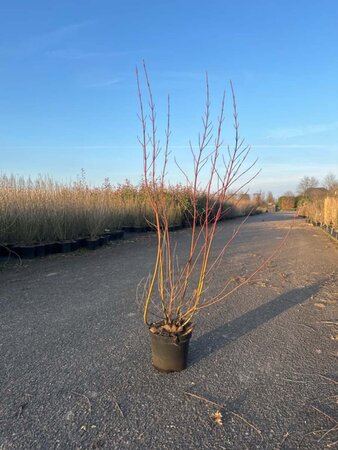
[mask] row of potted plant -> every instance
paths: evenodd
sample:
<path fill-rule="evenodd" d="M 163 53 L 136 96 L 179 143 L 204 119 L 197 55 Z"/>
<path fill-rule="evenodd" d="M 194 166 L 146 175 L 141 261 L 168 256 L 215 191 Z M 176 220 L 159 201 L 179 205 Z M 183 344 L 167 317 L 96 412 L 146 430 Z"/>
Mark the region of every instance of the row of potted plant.
<path fill-rule="evenodd" d="M 134 186 L 127 182 L 120 186 L 110 186 L 107 181 L 102 187 L 89 186 L 84 178 L 77 182 L 63 184 L 47 177 L 41 176 L 34 180 L 0 174 L 0 243 L 14 244 L 18 243 L 27 245 L 37 242 L 51 242 L 77 239 L 80 236 L 99 236 L 104 233 L 104 229 L 125 229 L 130 232 L 148 230 L 155 225 L 155 217 L 143 183 Z M 162 201 L 166 208 L 168 221 L 171 226 L 183 223 L 187 217 L 191 217 L 194 211 L 191 198 L 193 194 L 191 187 L 179 185 L 166 185 L 163 195 Z M 250 211 L 255 203 L 245 194 L 232 192 L 224 200 L 224 206 L 232 207 L 229 214 L 235 216 L 245 214 Z M 199 215 L 203 215 L 206 207 L 206 197 L 201 189 L 197 194 L 196 208 Z"/>
<path fill-rule="evenodd" d="M 123 226 L 121 230 L 112 231 L 108 230 L 102 235 L 96 236 L 87 236 L 74 239 L 61 240 L 53 242 L 42 242 L 31 244 L 0 244 L 0 256 L 13 256 L 17 255 L 24 259 L 32 259 L 36 257 L 42 257 L 58 253 L 68 253 L 83 248 L 90 250 L 94 250 L 103 245 L 111 241 L 123 238 L 125 232 L 130 233 L 139 233 L 152 232 L 156 231 L 156 227 L 149 225 L 144 226 Z M 179 224 L 168 225 L 168 231 L 171 232 L 184 228 L 192 227 L 192 218 L 187 217 Z M 226 214 L 218 220 L 230 219 L 240 217 L 237 215 Z M 200 225 L 204 222 L 202 216 L 196 220 L 196 225 Z M 261 213 L 258 209 L 251 213 L 254 214 Z M 209 218 L 209 222 L 213 223 L 213 218 Z"/>
<path fill-rule="evenodd" d="M 334 238 L 338 240 L 338 229 L 330 225 L 319 222 L 314 221 L 308 218 L 307 221 L 307 222 L 312 224 L 314 226 L 319 227 L 321 228 L 331 236 Z"/>
<path fill-rule="evenodd" d="M 80 237 L 77 239 L 52 242 L 42 243 L 37 243 L 30 245 L 24 245 L 2 244 L 0 247 L 0 256 L 18 256 L 23 259 L 30 259 L 47 256 L 52 254 L 63 253 L 68 253 L 83 248 L 90 250 L 94 250 L 103 245 L 108 244 L 108 242 L 116 240 L 123 239 L 124 235 L 124 230 L 117 230 L 113 231 L 107 230 L 102 236 L 92 236 Z"/>

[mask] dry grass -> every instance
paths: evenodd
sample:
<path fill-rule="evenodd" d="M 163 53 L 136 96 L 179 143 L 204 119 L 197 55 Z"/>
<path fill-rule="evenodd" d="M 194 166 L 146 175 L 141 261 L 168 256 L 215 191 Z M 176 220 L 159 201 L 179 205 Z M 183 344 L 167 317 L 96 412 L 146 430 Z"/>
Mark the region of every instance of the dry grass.
<path fill-rule="evenodd" d="M 338 197 L 334 195 L 331 195 L 324 198 L 303 201 L 301 205 L 299 205 L 297 211 L 299 215 L 304 216 L 310 219 L 311 221 L 332 227 L 335 229 L 338 229 Z"/>
<path fill-rule="evenodd" d="M 1 175 L 0 180 L 0 244 L 28 244 L 50 242 L 61 240 L 70 240 L 85 236 L 95 237 L 103 234 L 106 229 L 115 230 L 124 226 L 133 227 L 143 227 L 154 223 L 154 215 L 143 185 L 134 186 L 128 182 L 114 187 L 107 183 L 100 187 L 90 187 L 83 176 L 79 182 L 65 184 L 57 182 L 49 177 L 40 177 L 36 180 L 26 179 L 20 177 Z M 166 208 L 170 225 L 180 225 L 191 217 L 191 193 L 185 188 L 179 185 L 166 188 L 165 194 Z M 235 206 L 234 199 L 228 216 L 237 216 L 246 214 L 252 206 L 251 202 L 243 199 Z M 200 215 L 203 215 L 204 198 L 200 194 Z"/>

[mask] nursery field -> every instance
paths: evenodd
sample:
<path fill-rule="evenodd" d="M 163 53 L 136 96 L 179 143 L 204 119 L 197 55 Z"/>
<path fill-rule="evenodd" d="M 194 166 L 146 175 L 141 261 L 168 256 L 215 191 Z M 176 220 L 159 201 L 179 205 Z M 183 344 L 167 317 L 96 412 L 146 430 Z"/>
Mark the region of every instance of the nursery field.
<path fill-rule="evenodd" d="M 112 186 L 107 178 L 99 188 L 88 185 L 84 176 L 76 182 L 66 184 L 58 182 L 49 177 L 40 177 L 34 180 L 15 176 L 0 175 L 0 253 L 8 254 L 8 248 L 41 245 L 57 242 L 74 242 L 86 238 L 90 240 L 100 238 L 105 232 L 129 228 L 138 229 L 146 227 L 153 228 L 155 219 L 144 184 L 134 185 L 127 181 L 123 185 Z M 169 226 L 181 226 L 191 221 L 193 210 L 191 201 L 192 191 L 181 185 L 166 187 L 162 192 Z M 222 202 L 222 216 L 226 218 L 244 216 L 261 206 L 240 193 L 227 195 Z M 206 202 L 205 195 L 197 194 L 197 215 L 202 217 Z M 215 210 L 219 206 L 216 201 Z"/>
<path fill-rule="evenodd" d="M 156 372 L 151 365 L 149 332 L 143 324 L 142 309 L 135 300 L 138 282 L 152 271 L 157 248 L 154 233 L 126 234 L 125 239 L 91 252 L 82 250 L 67 255 L 59 254 L 18 264 L 13 260 L 3 260 L 0 272 L 0 450 L 57 449 L 228 449 L 242 450 L 249 449 L 311 449 L 336 448 L 338 437 L 336 358 L 337 325 L 333 319 L 337 315 L 338 293 L 337 281 L 338 245 L 320 230 L 289 214 L 275 213 L 251 217 L 227 250 L 216 276 L 207 289 L 211 297 L 222 288 L 223 278 L 231 276 L 239 283 L 279 245 L 289 227 L 293 228 L 280 254 L 249 283 L 224 302 L 198 316 L 191 341 L 188 369 L 180 373 L 164 374 Z M 220 222 L 214 243 L 216 251 L 231 237 L 241 218 Z M 171 233 L 178 257 L 186 251 L 189 244 L 189 228 Z M 222 413 L 222 425 L 215 423 L 210 416 L 218 410 Z"/>

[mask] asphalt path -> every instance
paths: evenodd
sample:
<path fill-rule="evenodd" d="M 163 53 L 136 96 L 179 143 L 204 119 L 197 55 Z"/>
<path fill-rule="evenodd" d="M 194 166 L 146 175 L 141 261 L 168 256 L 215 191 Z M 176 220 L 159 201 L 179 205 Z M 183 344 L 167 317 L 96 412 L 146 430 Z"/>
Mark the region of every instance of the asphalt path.
<path fill-rule="evenodd" d="M 80 251 L 69 255 L 60 255 L 18 264 L 2 264 L 0 275 L 0 450 L 57 449 L 239 449 L 312 449 L 334 448 L 338 439 L 337 394 L 337 330 L 334 325 L 337 314 L 338 287 L 336 273 L 338 258 L 337 244 L 321 231 L 287 214 L 266 214 L 250 218 L 233 243 L 208 287 L 207 295 L 211 297 L 221 289 L 228 277 L 237 277 L 238 283 L 272 253 L 293 223 L 293 229 L 280 254 L 251 282 L 233 295 L 225 302 L 207 310 L 197 318 L 190 346 L 189 367 L 181 373 L 163 374 L 156 372 L 151 365 L 150 340 L 134 295 L 139 281 L 151 271 L 156 253 L 156 240 L 153 234 L 128 235 L 124 240 L 93 252 Z M 220 249 L 224 240 L 230 237 L 241 221 L 237 219 L 221 223 L 215 243 L 215 250 Z M 186 250 L 190 231 L 185 229 L 173 233 L 179 257 Z M 215 424 L 211 416 L 218 409 L 222 414 L 222 425 Z"/>

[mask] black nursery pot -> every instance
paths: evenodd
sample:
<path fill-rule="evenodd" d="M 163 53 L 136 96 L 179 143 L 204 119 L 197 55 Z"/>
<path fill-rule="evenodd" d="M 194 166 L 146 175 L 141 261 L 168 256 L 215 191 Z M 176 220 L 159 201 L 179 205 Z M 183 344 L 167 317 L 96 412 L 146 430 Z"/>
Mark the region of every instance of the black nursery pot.
<path fill-rule="evenodd" d="M 71 251 L 75 251 L 79 249 L 79 244 L 77 240 L 72 240 L 71 243 Z"/>
<path fill-rule="evenodd" d="M 86 242 L 86 248 L 90 250 L 96 250 L 98 248 L 99 244 L 99 239 L 95 238 L 91 239 L 87 239 Z"/>
<path fill-rule="evenodd" d="M 56 243 L 57 247 L 57 253 L 68 253 L 72 251 L 72 241 L 62 241 Z"/>
<path fill-rule="evenodd" d="M 1 245 L 0 246 L 0 257 L 7 257 L 11 254 L 11 250 L 13 247 L 12 245 L 8 244 L 3 244 Z"/>
<path fill-rule="evenodd" d="M 99 246 L 102 246 L 107 244 L 109 240 L 109 237 L 107 235 L 103 235 L 98 238 L 98 242 Z"/>
<path fill-rule="evenodd" d="M 31 245 L 27 246 L 22 246 L 12 249 L 17 252 L 22 259 L 33 259 L 35 256 L 35 247 L 34 245 Z"/>
<path fill-rule="evenodd" d="M 167 336 L 150 332 L 151 337 L 152 355 L 152 362 L 154 367 L 161 372 L 176 372 L 184 370 L 187 366 L 189 342 L 191 337 L 191 333 L 184 336 Z"/>
<path fill-rule="evenodd" d="M 109 236 L 110 241 L 116 240 L 123 239 L 124 235 L 124 231 L 122 230 L 117 230 L 112 232 L 111 232 Z"/>
<path fill-rule="evenodd" d="M 37 244 L 35 248 L 35 256 L 38 257 L 44 257 L 46 254 L 45 244 Z"/>
<path fill-rule="evenodd" d="M 77 249 L 78 248 L 86 247 L 87 244 L 86 243 L 88 238 L 84 237 L 79 237 L 76 241 L 77 245 Z"/>
<path fill-rule="evenodd" d="M 132 226 L 123 226 L 122 229 L 123 231 L 131 233 L 136 232 L 136 227 Z"/>

